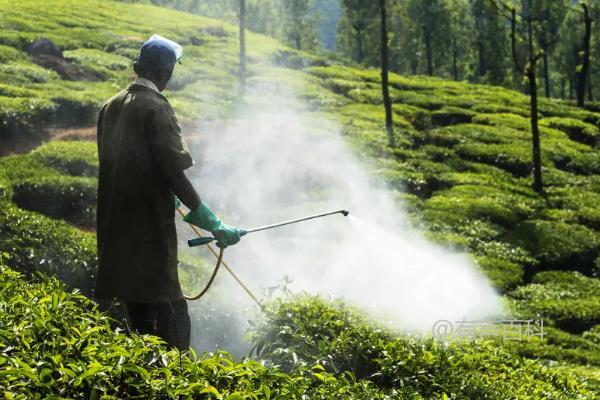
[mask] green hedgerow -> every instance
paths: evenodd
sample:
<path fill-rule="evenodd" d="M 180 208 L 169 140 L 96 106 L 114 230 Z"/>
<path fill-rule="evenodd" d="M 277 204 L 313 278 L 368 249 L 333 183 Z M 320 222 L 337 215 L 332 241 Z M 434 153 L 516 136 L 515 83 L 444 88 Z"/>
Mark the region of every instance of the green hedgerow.
<path fill-rule="evenodd" d="M 600 131 L 596 126 L 577 119 L 556 117 L 551 117 L 549 118 L 544 118 L 540 120 L 540 125 L 560 130 L 568 134 L 569 138 L 575 141 L 591 145 L 596 145 L 600 135 Z"/>
<path fill-rule="evenodd" d="M 96 220 L 97 182 L 96 178 L 60 176 L 30 179 L 19 182 L 13 185 L 13 194 L 12 198 L 16 205 L 27 210 L 39 212 L 52 218 L 63 219 L 73 224 L 88 227 L 94 227 Z"/>
<path fill-rule="evenodd" d="M 583 338 L 591 341 L 600 346 L 600 324 L 595 324 L 597 325 L 592 326 L 589 330 L 585 331 L 582 335 Z"/>
<path fill-rule="evenodd" d="M 553 322 L 562 329 L 573 332 L 580 332 L 590 328 L 600 322 L 600 279 L 587 277 L 577 272 L 571 271 L 546 271 L 536 274 L 533 278 L 533 283 L 518 288 L 510 293 L 511 297 L 518 300 L 517 307 L 523 313 L 535 313 Z"/>
<path fill-rule="evenodd" d="M 571 224 L 559 221 L 529 220 L 521 223 L 511 232 L 507 233 L 506 240 L 529 251 L 539 262 L 542 269 L 563 269 L 578 270 L 588 274 L 592 273 L 594 260 L 598 255 L 600 248 L 600 237 L 598 233 L 582 225 L 576 224 Z"/>
<path fill-rule="evenodd" d="M 436 192 L 425 204 L 425 215 L 439 213 L 445 216 L 448 220 L 481 219 L 507 227 L 512 227 L 532 213 L 534 201 L 526 197 L 514 194 L 508 194 L 504 191 L 491 186 L 481 185 L 458 185 L 448 189 Z"/>
<path fill-rule="evenodd" d="M 75 176 L 90 176 L 94 177 L 98 175 L 98 163 L 97 147 L 95 143 L 91 142 L 65 141 L 52 141 L 38 148 L 31 153 L 31 158 L 59 171 L 62 173 Z"/>
<path fill-rule="evenodd" d="M 30 274 L 39 271 L 54 275 L 70 286 L 81 289 L 86 294 L 90 295 L 93 287 L 93 278 L 97 264 L 95 235 L 75 228 L 64 222 L 55 220 L 36 213 L 22 210 L 6 200 L 0 200 L 0 242 L 2 246 L 2 251 L 10 252 L 11 258 L 6 262 L 9 266 L 24 273 Z"/>
<path fill-rule="evenodd" d="M 340 303 L 331 304 L 314 297 L 300 297 L 288 302 L 277 301 L 269 306 L 261 321 L 253 328 L 251 336 L 255 342 L 257 354 L 292 372 L 307 365 L 320 364 L 328 371 L 336 373 L 350 371 L 358 378 L 365 378 L 384 388 L 410 388 L 425 398 L 442 398 L 447 397 L 505 399 L 508 392 L 516 399 L 534 398 L 542 393 L 553 398 L 569 399 L 573 396 L 584 395 L 585 390 L 576 381 L 542 366 L 536 362 L 515 356 L 486 340 L 448 342 L 408 335 L 397 335 L 372 323 L 358 312 Z"/>
<path fill-rule="evenodd" d="M 143 399 L 216 398 L 229 400 L 251 398 L 294 399 L 317 398 L 325 400 L 343 398 L 351 400 L 388 399 L 387 394 L 368 381 L 358 381 L 350 374 L 335 376 L 319 366 L 304 369 L 293 375 L 288 375 L 273 367 L 267 367 L 258 362 L 249 360 L 237 362 L 226 352 L 197 356 L 194 352 L 184 356 L 175 350 L 167 350 L 159 337 L 124 334 L 121 329 L 113 330 L 112 320 L 98 311 L 97 305 L 80 294 L 66 292 L 64 285 L 54 279 L 39 278 L 28 282 L 20 275 L 4 266 L 0 257 L 0 318 L 2 325 L 0 336 L 4 350 L 0 358 L 3 394 L 9 398 L 73 398 L 108 399 L 137 398 Z M 421 396 L 403 397 L 402 393 L 412 392 L 399 390 L 397 396 L 392 394 L 391 398 L 406 398 L 422 400 Z"/>

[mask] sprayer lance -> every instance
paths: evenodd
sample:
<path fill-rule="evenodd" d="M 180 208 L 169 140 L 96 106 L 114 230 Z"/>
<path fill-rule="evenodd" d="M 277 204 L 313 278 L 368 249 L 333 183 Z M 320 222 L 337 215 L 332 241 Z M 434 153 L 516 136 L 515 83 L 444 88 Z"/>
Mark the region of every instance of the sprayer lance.
<path fill-rule="evenodd" d="M 286 221 L 274 224 L 250 229 L 246 230 L 246 233 L 252 233 L 256 232 L 275 228 L 300 222 L 332 215 L 337 214 L 341 214 L 348 217 L 349 211 L 345 210 L 338 210 L 336 211 L 319 214 L 309 216 L 297 219 L 291 220 Z M 188 245 L 191 247 L 203 245 L 207 244 L 215 240 L 213 237 L 201 237 L 188 240 Z"/>

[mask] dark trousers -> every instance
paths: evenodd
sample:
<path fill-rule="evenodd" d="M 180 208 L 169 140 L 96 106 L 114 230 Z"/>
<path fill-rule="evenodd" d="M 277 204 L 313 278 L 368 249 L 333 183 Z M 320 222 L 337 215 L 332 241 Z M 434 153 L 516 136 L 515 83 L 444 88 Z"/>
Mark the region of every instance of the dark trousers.
<path fill-rule="evenodd" d="M 188 351 L 190 343 L 191 324 L 186 300 L 176 300 L 178 301 L 159 303 L 126 303 L 130 320 L 131 328 L 141 334 L 150 334 L 158 336 L 167 342 L 168 346 L 177 348 L 183 351 Z"/>

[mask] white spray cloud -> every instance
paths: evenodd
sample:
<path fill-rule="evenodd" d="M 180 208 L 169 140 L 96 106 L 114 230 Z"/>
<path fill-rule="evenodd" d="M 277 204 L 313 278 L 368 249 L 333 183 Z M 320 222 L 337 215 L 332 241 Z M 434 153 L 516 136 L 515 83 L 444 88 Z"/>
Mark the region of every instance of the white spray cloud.
<path fill-rule="evenodd" d="M 260 99 L 260 104 L 245 106 L 235 118 L 191 141 L 191 152 L 199 165 L 191 171 L 192 178 L 203 199 L 229 224 L 249 228 L 316 213 L 344 209 L 351 210 L 350 218 L 337 215 L 248 235 L 237 245 L 226 249 L 226 258 L 232 267 L 255 288 L 277 285 L 285 275 L 292 277 L 291 290 L 324 294 L 334 298 L 341 297 L 402 329 L 429 333 L 436 320 L 484 319 L 502 313 L 500 298 L 488 281 L 464 255 L 456 254 L 429 242 L 405 221 L 405 213 L 386 188 L 375 182 L 344 142 L 339 126 L 297 106 L 293 95 L 278 88 L 277 92 L 264 87 L 249 89 L 253 99 Z M 247 310 L 252 301 L 223 271 L 218 279 L 230 282 L 217 289 L 227 291 L 224 313 L 232 315 L 232 324 L 242 330 L 245 324 L 239 322 L 252 316 Z M 196 348 L 214 351 L 214 339 L 194 338 Z"/>

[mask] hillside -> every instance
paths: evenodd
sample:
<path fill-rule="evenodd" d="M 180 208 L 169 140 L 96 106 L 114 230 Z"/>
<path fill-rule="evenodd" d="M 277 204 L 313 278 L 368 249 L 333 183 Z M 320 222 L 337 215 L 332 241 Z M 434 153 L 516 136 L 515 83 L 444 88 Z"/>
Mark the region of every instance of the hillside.
<path fill-rule="evenodd" d="M 529 169 L 531 159 L 527 96 L 509 90 L 422 77 L 390 76 L 398 148 L 387 147 L 378 71 L 360 69 L 291 50 L 264 36 L 249 34 L 249 85 L 291 90 L 297 95 L 285 106 L 339 125 L 344 139 L 370 167 L 372 174 L 388 185 L 398 203 L 408 210 L 411 223 L 426 232 L 429 238 L 454 250 L 468 253 L 512 307 L 516 317 L 541 317 L 548 326 L 546 341 L 503 342 L 482 340 L 446 345 L 386 331 L 353 310 L 312 297 L 273 302 L 252 333 L 258 359 L 266 360 L 268 368 L 252 361 L 236 363 L 225 355 L 205 356 L 199 364 L 184 358 L 184 368 L 174 352 L 164 353 L 155 339 L 116 334 L 105 319 L 86 298 L 66 293 L 58 283 L 24 277 L 2 268 L 2 320 L 8 328 L 0 333 L 0 389 L 27 397 L 27 389 L 46 395 L 77 397 L 167 396 L 219 398 L 337 398 L 502 398 L 509 392 L 516 398 L 593 398 L 600 388 L 600 222 L 599 138 L 600 113 L 577 109 L 550 99 L 541 99 L 542 153 L 547 196 L 539 197 L 531 188 Z M 226 122 L 242 105 L 260 105 L 266 99 L 251 94 L 239 100 L 236 81 L 237 29 L 223 22 L 150 6 L 91 1 L 18 2 L 1 1 L 0 61 L 0 138 L 6 147 L 21 143 L 38 144 L 46 128 L 93 125 L 99 104 L 127 84 L 132 75 L 130 64 L 141 42 L 155 32 L 184 44 L 184 57 L 166 94 L 188 129 L 190 143 L 203 140 L 203 129 Z M 0 252 L 6 265 L 23 273 L 47 272 L 90 295 L 95 264 L 95 236 L 93 232 L 97 166 L 94 142 L 53 141 L 25 154 L 0 157 Z M 30 43 L 39 38 L 50 38 L 63 55 L 31 55 Z M 47 332 L 55 333 L 56 343 L 47 342 Z"/>

